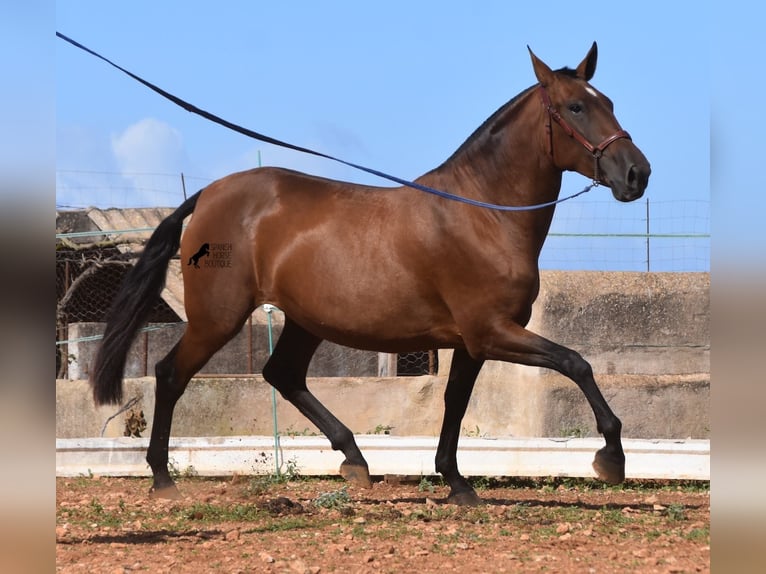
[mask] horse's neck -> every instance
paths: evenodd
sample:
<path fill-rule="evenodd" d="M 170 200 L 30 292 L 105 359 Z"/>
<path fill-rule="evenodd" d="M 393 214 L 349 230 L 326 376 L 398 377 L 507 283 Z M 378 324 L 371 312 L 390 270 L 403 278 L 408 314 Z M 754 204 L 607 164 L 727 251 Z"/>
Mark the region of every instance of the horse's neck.
<path fill-rule="evenodd" d="M 506 118 L 502 127 L 493 133 L 490 125 L 467 145 L 462 146 L 450 159 L 418 180 L 424 184 L 462 196 L 493 204 L 507 206 L 528 206 L 551 202 L 557 199 L 561 185 L 562 173 L 553 164 L 546 146 L 544 119 L 532 110 L 521 110 L 527 117 Z M 486 233 L 491 226 L 498 242 L 503 243 L 506 236 L 508 248 L 512 250 L 515 259 L 525 255 L 530 265 L 535 265 L 550 226 L 554 211 L 554 207 L 525 211 L 502 211 L 479 207 L 472 207 L 487 212 L 464 221 L 460 225 L 474 225 L 484 228 L 478 233 Z"/>
<path fill-rule="evenodd" d="M 561 171 L 555 167 L 548 153 L 544 119 L 540 113 L 534 93 L 530 93 L 515 105 L 496 117 L 494 123 L 486 124 L 440 166 L 422 177 L 419 181 L 463 196 L 493 204 L 521 206 L 541 204 L 556 200 L 561 184 Z"/>

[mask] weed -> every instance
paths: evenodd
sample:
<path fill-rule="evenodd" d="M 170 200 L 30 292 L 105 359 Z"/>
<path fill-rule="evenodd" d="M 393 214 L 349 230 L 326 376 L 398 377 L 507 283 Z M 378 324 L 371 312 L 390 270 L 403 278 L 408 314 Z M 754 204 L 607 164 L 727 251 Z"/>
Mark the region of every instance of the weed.
<path fill-rule="evenodd" d="M 685 520 L 685 509 L 684 505 L 680 504 L 670 504 L 665 511 L 666 515 L 672 520 L 676 521 L 680 521 Z"/>
<path fill-rule="evenodd" d="M 119 513 L 112 512 L 106 509 L 97 498 L 92 498 L 87 510 L 85 514 L 78 517 L 81 519 L 88 522 L 96 523 L 100 526 L 110 526 L 112 527 L 120 525 L 122 521 Z"/>
<path fill-rule="evenodd" d="M 81 488 L 86 486 L 88 482 L 94 478 L 94 475 L 91 469 L 88 469 L 88 473 L 87 475 L 80 473 L 77 478 L 75 482 L 77 486 Z"/>
<path fill-rule="evenodd" d="M 284 462 L 285 470 L 281 473 L 282 481 L 284 482 L 288 482 L 300 480 L 301 476 L 299 467 L 295 458 L 291 458 Z"/>
<path fill-rule="evenodd" d="M 175 480 L 182 478 L 192 478 L 198 476 L 198 472 L 196 470 L 193 465 L 188 465 L 185 469 L 181 469 L 178 465 L 178 463 L 175 459 L 171 457 L 168 462 L 168 470 L 171 477 Z"/>
<path fill-rule="evenodd" d="M 651 530 L 646 533 L 646 536 L 650 541 L 659 538 L 662 534 L 661 530 L 653 529 L 655 530 Z"/>
<path fill-rule="evenodd" d="M 256 520 L 261 517 L 262 511 L 255 506 L 247 504 L 239 504 L 229 507 L 219 506 L 207 503 L 196 503 L 182 513 L 181 518 L 191 520 L 207 522 L 230 521 L 251 521 Z"/>
<path fill-rule="evenodd" d="M 281 433 L 289 437 L 304 436 L 318 436 L 316 432 L 310 430 L 308 427 L 304 427 L 303 430 L 297 431 L 299 430 L 294 429 L 291 424 L 286 430 Z"/>
<path fill-rule="evenodd" d="M 394 428 L 392 425 L 383 425 L 379 424 L 371 431 L 367 434 L 372 434 L 379 435 L 381 434 L 386 435 L 390 435 L 390 431 Z"/>
<path fill-rule="evenodd" d="M 462 431 L 463 435 L 469 437 L 475 437 L 479 438 L 487 435 L 486 433 L 482 434 L 478 425 L 475 425 L 474 429 L 469 429 L 463 428 Z"/>
<path fill-rule="evenodd" d="M 102 504 L 95 498 L 93 498 L 90 503 L 90 510 L 96 514 L 97 515 L 101 515 L 104 513 L 104 509 Z"/>
<path fill-rule="evenodd" d="M 570 427 L 566 427 L 562 428 L 560 436 L 568 438 L 581 438 L 586 437 L 588 433 L 587 429 L 577 426 Z"/>
<path fill-rule="evenodd" d="M 693 528 L 683 536 L 687 539 L 694 541 L 705 541 L 710 539 L 710 533 L 709 528 Z"/>
<path fill-rule="evenodd" d="M 602 516 L 603 522 L 607 524 L 612 524 L 619 525 L 626 524 L 632 520 L 624 513 L 621 510 L 613 508 L 602 507 L 600 511 Z"/>
<path fill-rule="evenodd" d="M 273 460 L 272 455 L 261 452 L 255 462 L 254 475 L 250 480 L 247 487 L 248 494 L 257 495 L 263 494 L 272 486 L 276 484 L 282 484 L 293 481 L 297 481 L 302 479 L 297 461 L 294 457 L 283 462 L 284 470 L 277 472 L 275 470 L 267 474 L 260 473 L 258 466 L 272 466 L 269 461 Z"/>
<path fill-rule="evenodd" d="M 425 476 L 422 476 L 420 482 L 417 489 L 421 492 L 427 492 L 434 493 L 435 489 L 434 485 L 431 481 L 429 477 Z"/>
<path fill-rule="evenodd" d="M 475 490 L 480 491 L 485 491 L 491 488 L 492 484 L 492 479 L 488 477 L 483 476 L 479 477 L 472 477 L 471 483 Z"/>
<path fill-rule="evenodd" d="M 314 505 L 320 508 L 341 508 L 349 504 L 350 500 L 350 497 L 347 491 L 347 487 L 345 486 L 338 490 L 322 493 L 313 500 Z"/>
<path fill-rule="evenodd" d="M 283 532 L 285 531 L 298 530 L 312 527 L 311 522 L 302 516 L 288 516 L 286 517 L 282 517 L 278 520 L 271 521 L 267 524 L 243 531 L 243 533 Z"/>

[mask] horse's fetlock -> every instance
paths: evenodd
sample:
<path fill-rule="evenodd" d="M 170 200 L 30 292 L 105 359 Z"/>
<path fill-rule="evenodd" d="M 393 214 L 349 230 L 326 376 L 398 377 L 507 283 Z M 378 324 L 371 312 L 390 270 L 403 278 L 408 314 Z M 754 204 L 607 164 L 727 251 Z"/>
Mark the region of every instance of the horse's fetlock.
<path fill-rule="evenodd" d="M 603 422 L 597 426 L 597 430 L 605 437 L 614 437 L 618 438 L 621 436 L 622 426 L 620 419 L 615 416 Z"/>
<path fill-rule="evenodd" d="M 349 429 L 345 427 L 338 429 L 334 432 L 332 437 L 328 437 L 330 440 L 332 449 L 344 452 L 348 446 L 355 443 L 353 432 Z"/>

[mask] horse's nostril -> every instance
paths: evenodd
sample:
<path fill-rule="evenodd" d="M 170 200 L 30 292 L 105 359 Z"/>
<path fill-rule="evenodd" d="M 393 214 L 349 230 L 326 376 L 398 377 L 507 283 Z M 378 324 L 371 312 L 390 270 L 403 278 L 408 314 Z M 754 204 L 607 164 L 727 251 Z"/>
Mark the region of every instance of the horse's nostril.
<path fill-rule="evenodd" d="M 643 189 L 647 186 L 649 177 L 650 170 L 647 168 L 643 168 L 634 164 L 628 170 L 626 178 L 626 183 L 628 187 L 636 189 Z"/>

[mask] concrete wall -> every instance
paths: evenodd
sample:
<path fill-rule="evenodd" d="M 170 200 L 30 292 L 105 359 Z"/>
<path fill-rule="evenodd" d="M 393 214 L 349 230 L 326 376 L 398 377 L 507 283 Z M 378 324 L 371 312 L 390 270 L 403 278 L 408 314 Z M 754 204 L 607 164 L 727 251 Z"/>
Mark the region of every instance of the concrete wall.
<path fill-rule="evenodd" d="M 260 373 L 269 356 L 269 326 L 263 322 L 256 321 L 249 323 L 210 360 L 200 371 L 201 375 Z M 183 333 L 184 323 L 169 325 L 147 325 L 151 330 L 139 333 L 129 352 L 125 372 L 126 377 L 154 376 L 154 365 L 169 352 Z M 323 341 L 315 354 L 309 369 L 309 376 L 315 377 L 330 376 L 374 376 L 378 374 L 378 354 L 344 347 Z M 68 379 L 88 379 L 99 341 L 92 338 L 103 334 L 105 323 L 70 323 L 68 338 L 76 342 L 68 344 L 67 353 L 72 357 L 68 366 Z M 277 341 L 282 329 L 282 321 L 277 321 L 272 328 L 273 345 Z"/>
<path fill-rule="evenodd" d="M 709 438 L 709 275 L 698 273 L 676 274 L 571 272 L 543 272 L 541 292 L 528 328 L 581 353 L 592 365 L 603 394 L 623 423 L 626 438 Z M 596 436 L 594 418 L 579 389 L 567 379 L 551 371 L 489 361 L 483 369 L 463 423 L 464 434 L 484 436 Z M 356 377 L 312 378 L 308 383 L 319 399 L 355 432 L 366 433 L 386 428 L 396 435 L 438 435 L 442 414 L 442 398 L 451 351 L 440 351 L 438 376 L 395 378 Z M 177 406 L 173 434 L 179 436 L 271 434 L 271 389 L 259 376 L 195 378 Z M 118 409 L 111 407 L 94 408 L 85 381 L 57 381 L 57 436 L 63 438 L 99 436 L 105 420 Z M 153 408 L 153 378 L 126 380 L 126 400 L 137 397 L 136 414 L 143 409 L 150 431 Z M 278 424 L 283 433 L 309 434 L 317 430 L 291 406 L 278 396 Z M 105 436 L 121 436 L 125 425 L 125 413 L 108 424 Z"/>

